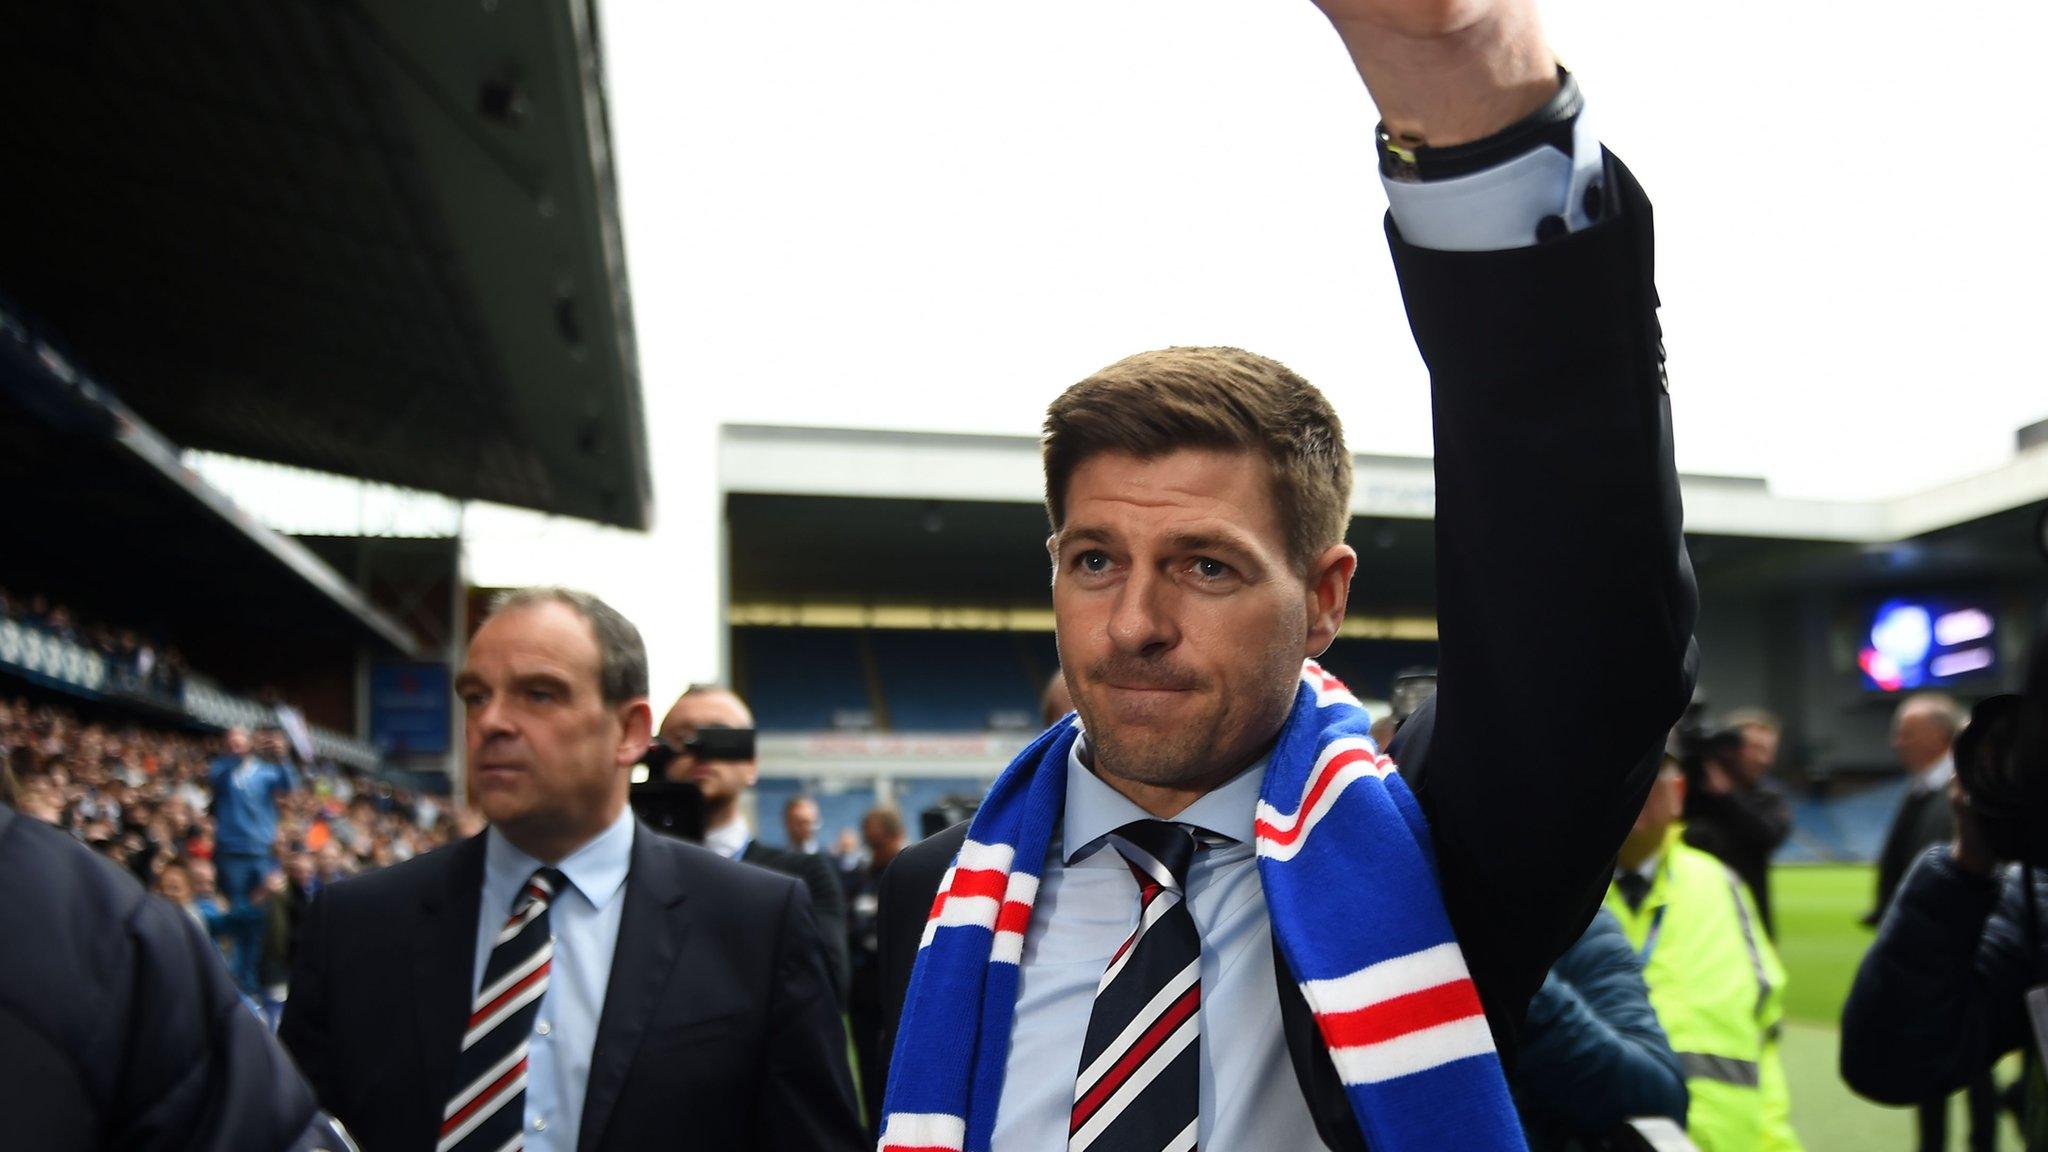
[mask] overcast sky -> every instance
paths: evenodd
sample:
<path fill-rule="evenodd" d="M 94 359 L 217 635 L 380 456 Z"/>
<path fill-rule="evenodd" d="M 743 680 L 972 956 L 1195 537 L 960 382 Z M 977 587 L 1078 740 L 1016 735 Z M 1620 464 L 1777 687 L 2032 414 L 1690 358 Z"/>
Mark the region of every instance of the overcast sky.
<path fill-rule="evenodd" d="M 572 582 L 611 597 L 649 633 L 657 696 L 716 672 L 714 428 L 740 422 L 1029 433 L 1058 389 L 1128 352 L 1176 343 L 1237 344 L 1283 359 L 1331 395 L 1355 452 L 1429 453 L 1428 400 L 1379 227 L 1385 201 L 1372 166 L 1370 105 L 1335 37 L 1307 0 L 1080 0 L 1023 5 L 967 0 L 609 1 L 600 15 L 627 257 L 655 468 L 657 529 L 648 537 L 482 507 L 468 517 L 472 577 L 480 583 Z M 2048 379 L 2034 350 L 2048 235 L 2043 203 L 2037 46 L 2048 36 L 2048 5 L 1997 0 L 1939 10 L 1890 2 L 1660 3 L 1578 0 L 1545 4 L 1551 42 L 1580 77 L 1602 137 L 1634 169 L 1657 205 L 1658 267 L 1682 470 L 1764 476 L 1779 494 L 1852 499 L 1897 495 L 1994 467 L 2009 457 L 2015 427 L 2048 415 Z"/>

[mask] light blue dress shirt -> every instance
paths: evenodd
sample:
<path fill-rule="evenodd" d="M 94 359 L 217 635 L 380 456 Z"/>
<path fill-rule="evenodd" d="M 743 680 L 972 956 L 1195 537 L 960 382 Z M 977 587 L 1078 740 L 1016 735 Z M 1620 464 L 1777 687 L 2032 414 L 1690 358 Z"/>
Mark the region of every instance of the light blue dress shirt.
<path fill-rule="evenodd" d="M 1105 836 L 1120 826 L 1152 816 L 1099 780 L 1082 762 L 1078 740 L 1067 764 L 1066 809 L 1047 858 L 1023 946 L 1017 1007 L 994 1135 L 994 1152 L 1061 1152 L 1065 1149 L 1079 1063 L 1098 982 L 1116 950 L 1137 925 L 1140 907 L 1137 882 Z M 1174 820 L 1231 838 L 1235 843 L 1197 852 L 1186 885 L 1189 909 L 1201 939 L 1198 1147 L 1289 1152 L 1324 1148 L 1290 1063 L 1280 1018 L 1270 927 L 1253 848 L 1254 811 L 1266 762 L 1262 759 L 1182 812 Z"/>
<path fill-rule="evenodd" d="M 549 919 L 555 946 L 548 981 L 530 1036 L 524 1124 L 525 1148 L 532 1152 L 571 1152 L 576 1147 L 589 1069 L 618 937 L 635 828 L 632 812 L 627 808 L 607 830 L 555 865 L 569 882 L 550 904 Z M 511 845 L 494 827 L 488 831 L 471 991 L 472 1001 L 480 985 L 493 942 L 525 881 L 543 864 Z"/>

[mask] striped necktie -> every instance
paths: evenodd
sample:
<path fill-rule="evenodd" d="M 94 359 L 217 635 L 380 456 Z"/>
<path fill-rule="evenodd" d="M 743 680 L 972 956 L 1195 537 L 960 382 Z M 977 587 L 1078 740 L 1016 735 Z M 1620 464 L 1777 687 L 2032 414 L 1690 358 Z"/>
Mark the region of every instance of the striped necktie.
<path fill-rule="evenodd" d="M 446 1105 L 435 1152 L 517 1152 L 523 1145 L 524 1109 L 529 1034 L 548 983 L 553 951 L 549 905 L 566 881 L 558 870 L 543 867 L 533 874 L 515 899 L 509 916 L 496 938 L 466 1026 L 458 1059 L 456 1081 L 461 1087 Z"/>
<path fill-rule="evenodd" d="M 1070 1124 L 1069 1152 L 1190 1152 L 1195 1148 L 1198 1099 L 1200 938 L 1184 897 L 1184 884 L 1199 843 L 1188 827 L 1147 819 L 1124 825 L 1109 837 L 1138 881 L 1141 909 L 1138 926 L 1113 956 L 1098 986 L 1081 1057 Z"/>

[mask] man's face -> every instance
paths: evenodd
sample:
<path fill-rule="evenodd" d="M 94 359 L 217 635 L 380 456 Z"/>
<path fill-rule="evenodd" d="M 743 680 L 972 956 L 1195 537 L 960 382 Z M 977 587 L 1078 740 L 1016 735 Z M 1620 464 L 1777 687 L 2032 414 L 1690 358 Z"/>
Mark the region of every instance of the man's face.
<path fill-rule="evenodd" d="M 820 822 L 820 814 L 816 803 L 806 800 L 791 805 L 785 813 L 785 828 L 792 846 L 798 846 L 811 842 L 817 834 Z"/>
<path fill-rule="evenodd" d="M 681 748 L 702 728 L 716 727 L 743 728 L 752 726 L 752 717 L 738 698 L 724 691 L 692 692 L 681 697 L 662 720 L 660 734 L 674 747 Z M 703 793 L 708 808 L 719 808 L 735 801 L 756 782 L 759 767 L 755 761 L 703 760 L 684 752 L 668 765 L 664 775 L 672 781 L 693 780 Z"/>
<path fill-rule="evenodd" d="M 1775 767 L 1779 746 L 1779 734 L 1769 728 L 1758 725 L 1749 725 L 1742 728 L 1737 767 L 1743 778 L 1752 783 L 1765 777 Z"/>
<path fill-rule="evenodd" d="M 1661 844 L 1670 825 L 1679 818 L 1683 810 L 1685 782 L 1682 773 L 1674 766 L 1667 766 L 1661 770 L 1627 839 L 1628 845 L 1633 849 L 1646 852 Z"/>
<path fill-rule="evenodd" d="M 226 747 L 229 754 L 238 757 L 249 756 L 251 749 L 251 739 L 249 734 L 246 730 L 239 728 L 231 728 L 226 735 Z"/>
<path fill-rule="evenodd" d="M 188 871 L 191 890 L 195 896 L 212 896 L 217 890 L 217 881 L 214 867 L 210 861 L 199 859 L 191 862 L 188 866 Z"/>
<path fill-rule="evenodd" d="M 890 858 L 902 848 L 903 835 L 884 818 L 871 815 L 862 819 L 860 836 L 871 855 L 878 859 Z"/>
<path fill-rule="evenodd" d="M 289 878 L 296 885 L 303 888 L 311 883 L 315 874 L 315 864 L 312 856 L 306 853 L 295 853 L 289 857 L 286 867 Z"/>
<path fill-rule="evenodd" d="M 1061 528 L 1049 542 L 1054 560 L 1053 598 L 1060 660 L 1084 723 L 1097 772 L 1142 786 L 1197 791 L 1217 785 L 1260 755 L 1277 734 L 1293 699 L 1302 661 L 1326 648 L 1341 621 L 1355 556 L 1341 544 L 1324 551 L 1305 577 L 1291 567 L 1265 461 L 1245 452 L 1186 449 L 1150 459 L 1109 452 L 1085 459 L 1070 476 Z"/>
<path fill-rule="evenodd" d="M 616 819 L 625 801 L 629 767 L 645 749 L 648 713 L 643 699 L 609 705 L 602 697 L 599 676 L 600 653 L 591 625 L 567 604 L 545 602 L 507 610 L 486 621 L 472 640 L 456 689 L 465 711 L 466 750 L 476 802 L 486 819 L 517 840 L 575 843 L 597 833 Z"/>
<path fill-rule="evenodd" d="M 255 736 L 255 749 L 265 760 L 282 761 L 286 751 L 286 741 L 282 731 L 275 729 L 265 729 Z"/>
<path fill-rule="evenodd" d="M 1950 741 L 1948 730 L 1940 718 L 1930 709 L 1907 703 L 1895 715 L 1892 731 L 1891 743 L 1902 765 L 1909 771 L 1918 772 L 1937 762 L 1949 751 Z"/>

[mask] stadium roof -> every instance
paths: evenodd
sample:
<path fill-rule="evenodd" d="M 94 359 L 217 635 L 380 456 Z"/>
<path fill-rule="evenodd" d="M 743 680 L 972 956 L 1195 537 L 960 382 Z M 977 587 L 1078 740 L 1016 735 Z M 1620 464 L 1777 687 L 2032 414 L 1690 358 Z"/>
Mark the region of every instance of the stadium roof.
<path fill-rule="evenodd" d="M 651 485 L 592 2 L 428 4 L 391 0 L 184 5 L 117 0 L 111 3 L 19 5 L 0 39 L 0 154 L 8 158 L 0 190 L 0 289 L 149 422 L 175 443 L 640 528 L 651 522 Z"/>
<path fill-rule="evenodd" d="M 332 637 L 416 655 L 418 640 L 303 545 L 261 525 L 180 462 L 175 446 L 0 313 L 0 438 L 0 492 L 7 493 L 0 535 L 6 558 L 4 577 L 18 593 L 44 592 L 79 609 L 98 604 L 97 616 L 141 632 L 169 635 L 190 652 L 231 633 L 246 645 L 264 633 L 296 646 Z"/>
<path fill-rule="evenodd" d="M 1039 450 L 1033 437 L 738 425 L 722 429 L 719 470 L 728 531 L 728 617 L 739 623 L 819 623 L 852 604 L 865 613 L 885 603 L 998 607 L 1044 606 L 1048 576 Z M 1779 498 L 1760 479 L 1681 475 L 1689 544 L 1696 569 L 1722 591 L 1966 576 L 2037 576 L 2041 568 L 2033 524 L 2048 501 L 2048 445 L 2022 450 L 2007 464 L 1976 477 L 1890 500 L 1847 502 Z M 1427 458 L 1356 456 L 1350 541 L 1361 553 L 1361 577 L 1352 590 L 1357 627 L 1395 635 L 1407 620 L 1434 613 L 1434 463 Z"/>

